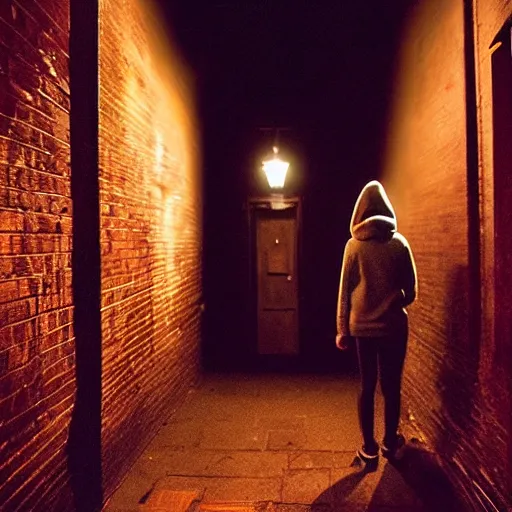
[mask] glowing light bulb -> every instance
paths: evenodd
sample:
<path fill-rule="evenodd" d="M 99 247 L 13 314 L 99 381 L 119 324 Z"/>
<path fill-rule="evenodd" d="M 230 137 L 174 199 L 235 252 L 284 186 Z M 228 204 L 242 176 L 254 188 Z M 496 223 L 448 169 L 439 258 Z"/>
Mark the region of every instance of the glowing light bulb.
<path fill-rule="evenodd" d="M 286 177 L 287 172 L 289 167 L 289 163 L 282 160 L 278 157 L 278 147 L 273 148 L 274 155 L 272 159 L 263 162 L 263 171 L 265 172 L 270 188 L 276 189 L 283 188 L 285 183 Z"/>

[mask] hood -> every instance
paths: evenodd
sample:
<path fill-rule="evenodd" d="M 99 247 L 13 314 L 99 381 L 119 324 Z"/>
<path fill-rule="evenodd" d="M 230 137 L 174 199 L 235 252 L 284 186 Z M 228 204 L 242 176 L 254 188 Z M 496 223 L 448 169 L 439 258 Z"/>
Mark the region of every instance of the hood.
<path fill-rule="evenodd" d="M 390 201 L 382 185 L 378 181 L 374 180 L 368 183 L 362 190 L 356 202 L 352 216 L 350 227 L 350 231 L 353 237 L 358 240 L 379 239 L 390 239 L 397 228 L 396 217 Z"/>

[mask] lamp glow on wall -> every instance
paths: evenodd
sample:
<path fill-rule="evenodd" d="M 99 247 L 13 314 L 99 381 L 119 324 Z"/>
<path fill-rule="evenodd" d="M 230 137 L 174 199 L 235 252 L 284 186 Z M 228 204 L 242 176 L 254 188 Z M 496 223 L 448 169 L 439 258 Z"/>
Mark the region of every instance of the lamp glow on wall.
<path fill-rule="evenodd" d="M 279 158 L 278 153 L 279 150 L 277 146 L 273 146 L 273 156 L 271 159 L 263 161 L 263 171 L 265 172 L 269 185 L 273 189 L 282 189 L 284 186 L 288 169 L 289 167 L 289 162 L 284 161 Z"/>

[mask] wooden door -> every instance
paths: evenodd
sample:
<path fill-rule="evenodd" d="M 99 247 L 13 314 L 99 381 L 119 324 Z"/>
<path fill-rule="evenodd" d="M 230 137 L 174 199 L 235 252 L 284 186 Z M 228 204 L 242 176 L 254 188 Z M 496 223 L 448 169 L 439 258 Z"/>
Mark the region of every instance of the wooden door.
<path fill-rule="evenodd" d="M 298 354 L 299 350 L 298 335 L 298 291 L 297 268 L 297 240 L 298 228 L 297 207 L 294 205 L 284 210 L 256 210 L 255 218 L 256 242 L 257 299 L 257 353 L 262 354 Z"/>

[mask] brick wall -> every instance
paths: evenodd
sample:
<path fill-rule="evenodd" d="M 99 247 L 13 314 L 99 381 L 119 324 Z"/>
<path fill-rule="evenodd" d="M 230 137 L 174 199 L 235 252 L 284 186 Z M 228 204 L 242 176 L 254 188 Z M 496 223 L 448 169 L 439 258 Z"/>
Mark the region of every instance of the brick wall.
<path fill-rule="evenodd" d="M 440 454 L 451 476 L 467 494 L 467 499 L 476 505 L 487 499 L 502 508 L 507 498 L 506 425 L 500 423 L 499 405 L 504 406 L 503 391 L 506 381 L 491 386 L 489 361 L 494 342 L 491 335 L 492 313 L 483 316 L 483 333 L 479 331 L 479 305 L 480 283 L 485 307 L 493 264 L 486 249 L 478 255 L 478 234 L 483 227 L 483 249 L 492 241 L 492 221 L 473 217 L 478 198 L 478 163 L 471 160 L 477 149 L 471 138 L 477 134 L 477 123 L 471 117 L 479 101 L 481 123 L 487 123 L 484 139 L 488 145 L 492 129 L 489 125 L 489 65 L 483 66 L 481 61 L 489 58 L 489 36 L 482 40 L 481 30 L 498 30 L 506 10 L 502 1 L 490 25 L 480 23 L 483 18 L 489 21 L 489 2 L 475 2 L 482 13 L 475 22 L 475 40 L 470 37 L 473 24 L 461 1 L 419 1 L 405 31 L 397 73 L 395 98 L 390 123 L 384 181 L 397 210 L 399 228 L 409 239 L 416 258 L 419 278 L 419 300 L 410 310 L 411 335 L 404 379 L 404 411 L 408 427 Z M 480 85 L 475 99 L 467 87 L 475 79 L 471 75 L 474 57 L 471 53 L 471 41 L 475 44 Z M 487 200 L 487 216 L 492 219 L 492 208 Z M 484 160 L 488 159 L 489 148 L 484 148 Z M 479 282 L 480 256 L 483 280 Z M 488 169 L 481 170 L 486 183 Z"/>
<path fill-rule="evenodd" d="M 416 260 L 419 282 L 419 300 L 410 310 L 410 344 L 404 382 L 407 405 L 428 440 L 435 445 L 444 442 L 444 433 L 454 420 L 447 416 L 449 395 L 456 392 L 455 375 L 464 371 L 465 358 L 464 341 L 467 336 L 467 294 L 468 284 L 466 146 L 463 34 L 463 14 L 461 1 L 422 2 L 416 9 L 404 34 L 400 68 L 398 72 L 392 123 L 388 143 L 388 154 L 385 181 L 397 211 L 399 229 L 410 241 Z"/>
<path fill-rule="evenodd" d="M 65 450 L 75 389 L 73 321 L 71 284 L 71 249 L 72 209 L 70 196 L 69 99 L 68 47 L 69 41 L 69 4 L 67 0 L 15 1 L 8 0 L 0 2 L 0 388 L 2 392 L 0 399 L 0 509 L 5 510 L 49 510 L 66 509 L 69 497 Z"/>
<path fill-rule="evenodd" d="M 201 200 L 194 118 L 188 77 L 175 52 L 162 43 L 165 38 L 147 1 L 101 3 L 99 164 L 101 213 L 101 294 L 103 390 L 102 429 L 104 492 L 108 497 L 162 420 L 180 401 L 197 375 L 199 360 L 199 335 Z M 85 464 L 95 464 L 94 459 L 78 458 L 75 479 L 71 485 L 67 450 L 75 392 L 75 346 L 71 278 L 72 212 L 70 179 L 69 3 L 46 0 L 35 3 L 24 0 L 0 4 L 0 269 L 0 413 L 1 417 L 0 508 L 8 510 L 73 510 L 71 490 L 86 484 Z M 74 156 L 97 143 L 76 138 L 86 134 L 78 130 L 73 140 L 81 146 Z M 76 112 L 86 116 L 92 102 L 75 102 Z M 88 203 L 75 183 L 81 206 Z M 83 356 L 90 341 L 84 338 Z M 78 291 L 85 293 L 83 278 Z M 83 42 L 75 37 L 77 49 Z M 79 215 L 83 225 L 87 215 Z M 90 172 L 78 165 L 79 172 Z M 74 96 L 82 90 L 79 83 Z"/>
<path fill-rule="evenodd" d="M 490 49 L 498 33 L 512 13 L 512 2 L 503 0 L 481 1 L 475 3 L 474 12 L 477 82 L 480 178 L 482 226 L 482 301 L 483 306 L 482 339 L 478 377 L 481 390 L 481 399 L 478 405 L 479 435 L 475 441 L 481 448 L 483 460 L 474 477 L 484 492 L 493 500 L 499 503 L 507 502 L 508 507 L 512 508 L 512 336 L 510 322 L 512 302 L 510 272 L 510 255 L 512 251 L 509 240 L 511 214 L 510 149 L 505 162 L 500 162 L 500 156 L 495 153 L 494 142 L 499 146 L 509 148 L 512 126 L 512 102 L 510 90 L 512 85 L 510 74 L 499 69 L 494 71 L 500 75 L 493 77 L 493 54 Z M 498 50 L 501 59 L 505 58 L 505 66 L 510 69 L 512 65 L 510 54 L 510 35 L 504 34 L 504 46 Z M 505 103 L 498 92 L 493 92 L 493 81 L 507 89 Z M 498 273 L 499 260 L 506 265 L 505 273 Z M 495 176 L 495 166 L 500 167 Z"/>
<path fill-rule="evenodd" d="M 199 332 L 201 207 L 193 110 L 190 103 L 190 82 L 172 47 L 162 44 L 164 38 L 148 2 L 140 0 L 117 0 L 100 3 L 100 112 L 99 145 L 101 219 L 102 338 L 103 370 L 102 430 L 104 485 L 108 496 L 154 432 L 160 421 L 178 404 L 197 375 L 199 360 Z"/>

